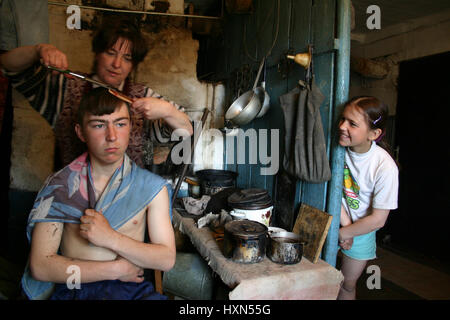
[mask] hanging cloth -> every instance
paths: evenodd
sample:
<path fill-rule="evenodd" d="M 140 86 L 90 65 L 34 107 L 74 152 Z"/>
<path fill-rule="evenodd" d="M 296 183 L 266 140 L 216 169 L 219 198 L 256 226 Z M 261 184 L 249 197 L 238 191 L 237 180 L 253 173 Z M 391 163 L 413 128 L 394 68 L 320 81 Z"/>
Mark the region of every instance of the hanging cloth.
<path fill-rule="evenodd" d="M 32 1 L 26 0 L 0 0 L 0 50 L 10 50 L 17 47 L 28 45 L 34 45 L 40 43 L 49 43 L 49 25 L 48 4 L 47 0 L 36 0 Z"/>
<path fill-rule="evenodd" d="M 318 183 L 331 180 L 331 173 L 326 148 L 325 140 L 320 113 L 320 106 L 324 99 L 324 96 L 316 85 L 312 77 L 310 84 L 300 81 L 298 86 L 286 94 L 280 97 L 281 108 L 284 114 L 286 135 L 285 136 L 285 149 L 283 161 L 283 168 L 291 175 L 306 182 Z"/>

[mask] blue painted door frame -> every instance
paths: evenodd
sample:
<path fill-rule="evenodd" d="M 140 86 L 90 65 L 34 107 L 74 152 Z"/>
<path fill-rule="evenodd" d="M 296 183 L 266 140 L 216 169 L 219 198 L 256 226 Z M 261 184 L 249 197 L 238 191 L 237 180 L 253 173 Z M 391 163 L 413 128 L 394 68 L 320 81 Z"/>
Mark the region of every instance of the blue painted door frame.
<path fill-rule="evenodd" d="M 242 130 L 259 129 L 279 130 L 280 144 L 279 165 L 282 166 L 284 131 L 284 119 L 278 98 L 294 88 L 300 80 L 305 78 L 305 70 L 297 64 L 290 64 L 290 69 L 284 69 L 286 53 L 306 52 L 309 43 L 314 45 L 314 74 L 317 85 L 326 97 L 320 108 L 329 159 L 332 172 L 332 179 L 326 183 L 315 184 L 302 181 L 296 181 L 294 210 L 298 210 L 299 204 L 303 202 L 333 215 L 333 221 L 324 248 L 323 259 L 334 266 L 336 261 L 340 210 L 340 198 L 342 193 L 343 149 L 333 142 L 335 127 L 342 105 L 348 97 L 350 48 L 350 0 L 259 0 L 253 2 L 253 13 L 245 15 L 228 15 L 226 19 L 224 40 L 226 49 L 219 59 L 224 65 L 226 72 L 230 73 L 246 64 L 250 65 L 253 70 L 257 70 L 261 60 L 268 52 L 266 72 L 266 89 L 270 96 L 270 109 L 266 115 L 253 121 Z M 274 190 L 274 175 L 262 176 L 259 169 L 268 166 L 260 163 L 250 165 L 248 155 L 245 164 L 237 164 L 236 158 L 233 164 L 227 164 L 226 169 L 239 172 L 237 183 L 240 188 L 264 188 L 273 194 Z M 250 145 L 245 147 L 248 154 Z M 270 140 L 267 150 L 270 150 Z M 235 157 L 237 151 L 235 142 Z"/>

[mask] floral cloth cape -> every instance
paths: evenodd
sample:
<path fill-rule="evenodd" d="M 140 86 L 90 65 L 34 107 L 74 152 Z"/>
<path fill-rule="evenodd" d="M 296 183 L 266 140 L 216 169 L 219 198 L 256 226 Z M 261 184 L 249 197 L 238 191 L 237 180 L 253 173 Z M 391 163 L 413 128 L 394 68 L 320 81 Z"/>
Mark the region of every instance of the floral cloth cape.
<path fill-rule="evenodd" d="M 96 202 L 90 171 L 90 166 L 88 154 L 84 153 L 68 165 L 48 178 L 43 188 L 39 191 L 32 210 L 29 215 L 27 227 L 27 237 L 30 242 L 34 225 L 39 222 L 47 222 L 80 223 L 80 219 L 87 208 L 92 208 L 98 211 L 102 210 L 103 214 L 107 219 L 111 227 L 116 230 L 145 208 L 165 185 L 170 197 L 172 191 L 169 183 L 161 177 L 139 167 L 125 154 L 122 166 L 116 170 L 100 198 Z M 32 278 L 27 264 L 22 280 L 22 287 L 26 295 L 31 299 L 47 299 L 53 291 L 54 283 L 38 281 Z"/>

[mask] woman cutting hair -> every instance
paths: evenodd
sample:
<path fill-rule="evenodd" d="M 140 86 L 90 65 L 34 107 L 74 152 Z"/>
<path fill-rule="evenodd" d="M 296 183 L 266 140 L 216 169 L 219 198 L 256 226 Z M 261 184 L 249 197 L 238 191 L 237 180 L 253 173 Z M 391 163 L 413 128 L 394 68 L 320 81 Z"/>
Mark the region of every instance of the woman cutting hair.
<path fill-rule="evenodd" d="M 95 57 L 93 74 L 88 76 L 117 89 L 133 99 L 131 106 L 132 129 L 127 155 L 140 166 L 163 162 L 169 151 L 171 130 L 184 129 L 187 135 L 192 135 L 193 131 L 191 123 L 183 108 L 173 102 L 166 100 L 151 89 L 141 84 L 133 83 L 130 79 L 130 75 L 144 59 L 148 51 L 146 40 L 135 23 L 129 20 L 114 20 L 104 22 L 93 38 L 92 47 Z M 66 77 L 62 74 L 49 71 L 46 65 L 66 70 L 70 66 L 64 53 L 51 44 L 38 44 L 33 46 L 19 47 L 0 55 L 0 65 L 11 81 L 14 88 L 21 92 L 35 109 L 46 119 L 55 130 L 57 149 L 61 163 L 57 167 L 66 165 L 85 150 L 83 145 L 77 138 L 74 130 L 75 116 L 82 96 L 96 86 L 81 79 Z"/>

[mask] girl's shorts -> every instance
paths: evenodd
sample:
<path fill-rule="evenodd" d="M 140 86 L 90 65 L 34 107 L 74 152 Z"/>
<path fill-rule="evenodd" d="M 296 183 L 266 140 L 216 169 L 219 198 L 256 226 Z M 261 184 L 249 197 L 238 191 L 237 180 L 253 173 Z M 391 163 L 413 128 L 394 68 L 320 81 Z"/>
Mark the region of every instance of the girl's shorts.
<path fill-rule="evenodd" d="M 376 258 L 376 230 L 366 234 L 361 235 L 353 238 L 353 243 L 352 247 L 348 250 L 341 249 L 343 254 L 351 258 L 358 260 L 370 260 Z"/>

